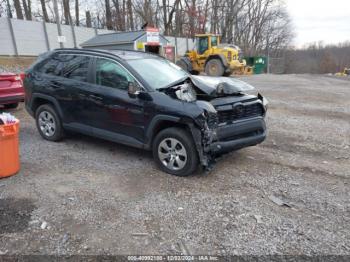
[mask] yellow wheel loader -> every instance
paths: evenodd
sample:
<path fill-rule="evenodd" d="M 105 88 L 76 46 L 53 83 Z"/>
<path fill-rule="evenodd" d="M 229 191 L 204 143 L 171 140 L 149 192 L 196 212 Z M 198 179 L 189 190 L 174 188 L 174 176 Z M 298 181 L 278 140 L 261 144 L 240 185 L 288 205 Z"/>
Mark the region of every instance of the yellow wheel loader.
<path fill-rule="evenodd" d="M 345 69 L 341 72 L 336 73 L 335 75 L 338 76 L 350 76 L 350 68 L 343 68 Z"/>
<path fill-rule="evenodd" d="M 210 34 L 196 34 L 196 46 L 195 50 L 187 51 L 184 57 L 182 57 L 175 63 L 179 66 L 192 74 L 199 74 L 200 72 L 204 72 L 210 76 L 227 76 L 233 73 L 238 74 L 252 74 L 252 68 L 246 66 L 246 61 L 241 58 L 241 52 L 240 48 L 234 45 L 224 44 L 220 44 L 220 35 Z"/>

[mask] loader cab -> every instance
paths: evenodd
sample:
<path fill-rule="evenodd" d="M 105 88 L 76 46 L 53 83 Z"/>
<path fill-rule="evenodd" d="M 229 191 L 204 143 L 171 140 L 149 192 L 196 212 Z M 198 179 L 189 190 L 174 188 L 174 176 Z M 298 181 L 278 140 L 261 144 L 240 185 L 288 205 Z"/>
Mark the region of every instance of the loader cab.
<path fill-rule="evenodd" d="M 220 40 L 218 35 L 208 34 L 198 34 L 200 35 L 196 35 L 196 45 L 197 53 L 201 55 L 205 53 L 205 52 L 213 47 L 218 46 Z"/>

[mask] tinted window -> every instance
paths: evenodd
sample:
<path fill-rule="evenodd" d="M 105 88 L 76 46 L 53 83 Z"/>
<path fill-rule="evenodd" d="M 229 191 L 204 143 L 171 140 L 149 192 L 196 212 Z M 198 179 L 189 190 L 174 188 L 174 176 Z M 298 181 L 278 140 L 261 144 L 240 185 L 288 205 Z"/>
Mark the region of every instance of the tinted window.
<path fill-rule="evenodd" d="M 38 70 L 39 72 L 51 75 L 60 75 L 61 71 L 63 67 L 63 63 L 57 58 L 59 57 L 53 57 L 44 62 L 39 68 Z"/>
<path fill-rule="evenodd" d="M 123 67 L 116 63 L 110 60 L 106 59 L 99 59 L 99 57 L 96 61 L 96 84 L 114 88 L 123 89 L 127 89 L 128 85 L 128 82 L 132 82 L 136 81 L 134 79 Z"/>
<path fill-rule="evenodd" d="M 88 70 L 90 58 L 88 56 L 70 55 L 60 55 L 60 60 L 64 62 L 64 66 L 63 70 L 62 75 L 67 78 L 72 79 L 79 81 L 87 82 Z"/>

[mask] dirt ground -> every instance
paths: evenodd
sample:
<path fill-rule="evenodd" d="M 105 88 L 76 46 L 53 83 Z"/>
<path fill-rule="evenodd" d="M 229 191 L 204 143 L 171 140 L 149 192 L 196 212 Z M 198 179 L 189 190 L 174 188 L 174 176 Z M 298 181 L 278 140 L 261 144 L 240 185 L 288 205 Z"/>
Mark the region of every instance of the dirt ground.
<path fill-rule="evenodd" d="M 267 120 L 269 132 L 267 140 L 261 145 L 240 150 L 223 157 L 209 174 L 197 174 L 187 178 L 170 176 L 158 170 L 153 161 L 150 153 L 81 135 L 74 135 L 58 143 L 46 142 L 38 135 L 33 119 L 23 110 L 23 105 L 12 112 L 21 120 L 20 147 L 22 168 L 18 175 L 0 180 L 0 254 L 53 254 L 57 255 L 74 254 L 162 254 L 263 255 L 277 254 L 300 255 L 350 254 L 350 80 L 324 76 L 295 75 L 256 75 L 243 79 L 255 86 L 270 102 Z"/>

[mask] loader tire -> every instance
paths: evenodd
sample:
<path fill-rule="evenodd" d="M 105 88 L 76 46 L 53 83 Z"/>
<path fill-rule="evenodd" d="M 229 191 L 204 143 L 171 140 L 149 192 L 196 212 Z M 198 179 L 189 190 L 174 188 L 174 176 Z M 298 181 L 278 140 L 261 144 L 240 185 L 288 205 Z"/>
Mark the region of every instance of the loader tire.
<path fill-rule="evenodd" d="M 206 63 L 205 70 L 206 74 L 210 76 L 223 76 L 225 71 L 224 65 L 220 59 L 211 59 Z"/>

